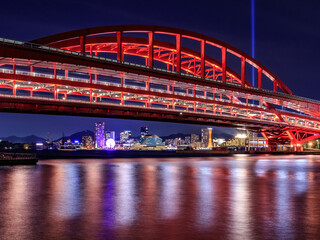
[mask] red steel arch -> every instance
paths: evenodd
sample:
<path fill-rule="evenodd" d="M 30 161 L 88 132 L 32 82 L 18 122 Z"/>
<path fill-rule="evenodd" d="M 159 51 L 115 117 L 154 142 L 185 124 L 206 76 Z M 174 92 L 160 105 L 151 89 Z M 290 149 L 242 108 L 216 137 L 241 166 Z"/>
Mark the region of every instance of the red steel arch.
<path fill-rule="evenodd" d="M 183 50 L 181 46 L 181 38 L 186 38 L 195 40 L 200 42 L 201 50 L 197 55 L 193 53 L 192 57 L 200 57 L 200 70 L 197 76 L 205 77 L 206 67 L 206 62 L 213 64 L 215 63 L 207 59 L 206 50 L 206 44 L 219 48 L 221 51 L 221 65 L 218 60 L 214 62 L 221 68 L 222 81 L 227 81 L 228 72 L 239 82 L 243 85 L 249 84 L 245 77 L 245 69 L 246 63 L 257 69 L 258 75 L 258 88 L 262 88 L 263 75 L 273 82 L 273 90 L 277 91 L 278 87 L 285 93 L 293 95 L 292 92 L 279 78 L 263 65 L 249 55 L 230 45 L 214 38 L 202 34 L 180 29 L 169 27 L 146 25 L 118 25 L 116 26 L 106 26 L 89 28 L 72 31 L 49 36 L 31 41 L 31 42 L 41 44 L 65 48 L 73 48 L 78 46 L 77 50 L 84 53 L 84 52 L 88 51 L 88 45 L 92 47 L 94 45 L 108 43 L 99 41 L 97 38 L 93 39 L 90 39 L 95 36 L 110 34 L 116 34 L 116 39 L 112 39 L 116 44 L 117 59 L 122 62 L 123 58 L 123 54 L 127 54 L 123 49 L 123 45 L 124 41 L 123 34 L 127 32 L 134 33 L 148 33 L 147 44 L 148 48 L 147 57 L 149 66 L 153 66 L 154 56 L 154 49 L 156 41 L 154 39 L 154 34 L 156 33 L 176 36 L 176 41 L 175 48 L 170 50 L 175 50 L 175 56 L 176 62 L 172 63 L 175 67 L 177 72 L 181 72 L 181 58 L 183 54 Z M 226 62 L 227 60 L 227 52 L 237 57 L 241 60 L 241 71 L 240 75 L 235 73 L 234 71 L 228 71 Z M 136 43 L 139 44 L 138 40 Z"/>

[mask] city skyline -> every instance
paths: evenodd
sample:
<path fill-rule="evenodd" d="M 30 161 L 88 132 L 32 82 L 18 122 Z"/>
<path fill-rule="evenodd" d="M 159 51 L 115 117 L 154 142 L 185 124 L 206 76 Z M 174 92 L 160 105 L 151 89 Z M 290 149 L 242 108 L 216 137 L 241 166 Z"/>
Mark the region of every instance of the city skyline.
<path fill-rule="evenodd" d="M 77 132 L 88 130 L 94 131 L 94 122 L 105 122 L 105 130 L 116 131 L 116 138 L 119 138 L 119 133 L 125 130 L 131 130 L 134 137 L 140 136 L 141 132 L 140 131 L 142 126 L 148 126 L 151 133 L 160 136 L 167 136 L 171 134 L 176 134 L 180 133 L 189 134 L 196 133 L 200 134 L 202 128 L 206 127 L 206 125 L 197 125 L 174 123 L 165 123 L 149 121 L 129 120 L 121 120 L 121 124 L 119 124 L 119 119 L 105 118 L 72 117 L 70 116 L 56 116 L 57 125 L 59 125 L 59 131 L 53 131 L 58 128 L 48 123 L 47 119 L 50 119 L 51 115 L 42 116 L 45 120 L 32 129 L 28 128 L 30 123 L 34 122 L 39 115 L 27 114 L 23 114 L 26 120 L 24 123 L 19 118 L 15 118 L 8 123 L 4 117 L 1 117 L 2 113 L 0 114 L 0 126 L 7 125 L 8 127 L 4 129 L 1 129 L 1 133 L 0 138 L 12 136 L 23 137 L 33 135 L 40 137 L 45 138 L 49 135 L 50 139 L 56 139 L 61 138 L 63 133 L 68 136 Z M 217 127 L 213 127 L 213 133 L 226 134 L 233 135 L 240 130 L 229 128 Z M 77 127 L 68 128 L 75 124 L 73 123 L 77 121 Z M 165 124 L 166 128 L 162 129 Z M 18 115 L 17 113 L 12 115 Z"/>

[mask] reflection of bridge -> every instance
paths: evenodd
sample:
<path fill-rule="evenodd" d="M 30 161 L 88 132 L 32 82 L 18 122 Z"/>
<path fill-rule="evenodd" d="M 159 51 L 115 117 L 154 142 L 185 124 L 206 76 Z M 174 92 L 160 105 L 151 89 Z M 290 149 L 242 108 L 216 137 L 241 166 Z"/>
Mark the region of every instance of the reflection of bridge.
<path fill-rule="evenodd" d="M 294 96 L 288 87 L 270 71 L 259 62 L 237 49 L 216 39 L 196 33 L 167 27 L 130 25 L 100 27 L 78 30 L 46 37 L 29 42 L 22 42 L 5 39 L 0 39 L 0 111 L 114 117 L 166 121 L 235 127 L 239 127 L 261 132 L 270 145 L 289 142 L 299 148 L 303 142 L 320 137 L 320 102 L 305 98 Z M 257 73 L 257 87 L 253 87 L 247 79 L 251 65 Z"/>

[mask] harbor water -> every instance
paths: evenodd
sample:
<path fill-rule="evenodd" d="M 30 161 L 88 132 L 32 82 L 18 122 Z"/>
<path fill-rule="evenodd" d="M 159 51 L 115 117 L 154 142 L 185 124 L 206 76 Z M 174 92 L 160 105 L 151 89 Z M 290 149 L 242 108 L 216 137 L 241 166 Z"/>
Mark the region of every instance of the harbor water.
<path fill-rule="evenodd" d="M 8 240 L 17 239 L 142 239 L 297 239 L 320 239 L 320 156 L 263 156 L 236 155 L 228 157 L 174 158 L 99 159 L 56 159 L 39 161 L 36 166 L 0 166 L 0 239 Z"/>

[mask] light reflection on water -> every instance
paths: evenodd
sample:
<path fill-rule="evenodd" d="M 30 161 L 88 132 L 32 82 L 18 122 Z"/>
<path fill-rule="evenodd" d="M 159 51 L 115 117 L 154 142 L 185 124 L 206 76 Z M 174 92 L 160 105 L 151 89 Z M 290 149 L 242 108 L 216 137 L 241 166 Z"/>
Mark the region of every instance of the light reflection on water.
<path fill-rule="evenodd" d="M 36 166 L 0 167 L 0 239 L 159 239 L 320 239 L 320 156 L 244 156 L 238 155 L 233 157 L 208 158 L 134 159 L 109 160 L 95 159 L 73 160 L 52 160 L 42 161 Z"/>

